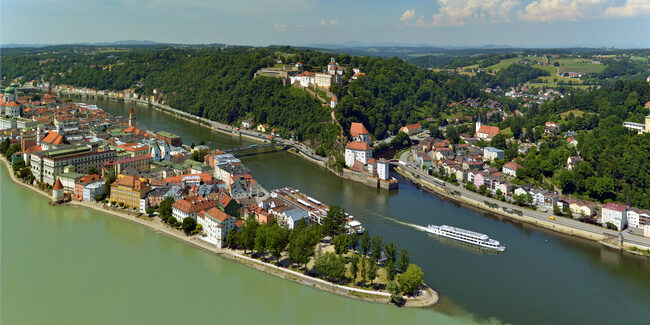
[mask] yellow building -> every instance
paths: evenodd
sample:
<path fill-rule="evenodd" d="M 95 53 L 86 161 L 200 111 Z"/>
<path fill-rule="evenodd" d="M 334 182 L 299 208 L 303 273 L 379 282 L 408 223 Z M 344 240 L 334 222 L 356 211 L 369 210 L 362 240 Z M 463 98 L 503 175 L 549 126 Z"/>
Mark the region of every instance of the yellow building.
<path fill-rule="evenodd" d="M 140 200 L 149 190 L 149 186 L 136 177 L 128 175 L 120 175 L 111 185 L 110 201 L 115 201 L 117 204 L 122 203 L 127 207 L 134 208 L 140 208 Z"/>

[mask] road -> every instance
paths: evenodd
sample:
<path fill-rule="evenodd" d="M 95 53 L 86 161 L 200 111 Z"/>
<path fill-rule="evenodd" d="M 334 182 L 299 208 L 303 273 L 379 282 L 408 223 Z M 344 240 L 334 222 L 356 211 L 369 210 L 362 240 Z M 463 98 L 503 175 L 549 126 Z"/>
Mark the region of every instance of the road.
<path fill-rule="evenodd" d="M 468 190 L 461 186 L 457 186 L 439 179 L 416 167 L 415 161 L 410 156 L 410 152 L 408 151 L 403 153 L 399 160 L 407 165 L 401 167 L 414 174 L 418 177 L 431 183 L 444 183 L 445 188 L 451 192 L 456 191 L 460 192 L 460 196 L 479 202 L 487 201 L 500 207 L 505 207 L 510 210 L 516 209 L 522 211 L 524 216 L 530 217 L 548 222 L 551 221 L 550 217 L 553 216 L 552 210 L 546 211 L 538 211 L 532 210 L 490 198 Z M 587 232 L 597 235 L 604 235 L 617 238 L 620 232 L 603 228 L 571 219 L 561 217 L 557 217 L 553 222 L 560 225 Z M 627 233 L 627 230 L 620 233 L 623 237 L 625 243 L 632 245 L 650 247 L 650 238 L 640 236 Z"/>

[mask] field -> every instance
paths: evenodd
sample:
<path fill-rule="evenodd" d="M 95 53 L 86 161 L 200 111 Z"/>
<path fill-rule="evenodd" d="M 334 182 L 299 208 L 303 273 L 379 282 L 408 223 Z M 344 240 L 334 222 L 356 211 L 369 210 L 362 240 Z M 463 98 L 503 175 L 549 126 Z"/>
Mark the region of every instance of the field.
<path fill-rule="evenodd" d="M 562 119 L 566 119 L 566 118 L 571 112 L 576 117 L 581 117 L 585 115 L 585 112 L 575 109 L 573 110 L 567 111 L 559 114 Z"/>
<path fill-rule="evenodd" d="M 546 62 L 546 58 L 538 56 L 533 56 L 529 57 L 518 57 L 501 60 L 500 62 L 494 65 L 486 67 L 486 70 L 490 70 L 494 72 L 498 71 L 511 65 L 520 62 L 518 61 L 526 60 L 532 62 L 536 61 L 540 64 L 531 65 L 534 67 L 543 67 L 542 63 Z"/>
<path fill-rule="evenodd" d="M 577 58 L 561 58 L 552 60 L 552 62 L 557 62 L 560 64 L 559 69 L 560 73 L 570 72 L 587 73 L 597 73 L 602 71 L 605 69 L 605 65 L 601 64 L 591 64 L 592 60 Z"/>

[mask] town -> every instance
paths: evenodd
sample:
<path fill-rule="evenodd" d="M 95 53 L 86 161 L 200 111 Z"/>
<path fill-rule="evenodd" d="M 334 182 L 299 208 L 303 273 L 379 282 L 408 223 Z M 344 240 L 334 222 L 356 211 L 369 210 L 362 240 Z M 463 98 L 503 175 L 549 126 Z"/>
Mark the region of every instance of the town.
<path fill-rule="evenodd" d="M 249 250 L 264 261 L 280 263 L 280 257 L 305 265 L 304 274 L 324 278 L 336 285 L 348 281 L 346 268 L 351 268 L 353 286 L 362 286 L 355 291 L 370 294 L 369 299 L 400 304 L 432 304 L 438 299 L 431 289 L 421 285 L 421 275 L 408 260 L 408 252 L 403 250 L 398 265 L 396 248 L 393 243 L 383 244 L 379 236 L 370 237 L 361 223 L 338 207 L 331 207 L 296 189 L 288 187 L 268 190 L 253 178 L 252 172 L 231 151 L 258 150 L 258 145 L 220 150 L 211 148 L 204 143 L 185 145 L 180 136 L 169 132 L 148 130 L 137 122 L 136 108 L 131 107 L 128 118 L 112 116 L 97 106 L 60 99 L 49 90 L 41 96 L 18 96 L 17 84 L 11 84 L 0 97 L 4 117 L 0 150 L 19 179 L 48 193 L 54 206 L 76 202 L 160 223 L 219 249 L 230 248 L 243 255 Z M 348 166 L 372 179 L 388 180 L 388 161 L 384 159 L 374 160 L 364 147 L 361 153 L 346 151 Z M 347 150 L 359 145 L 368 146 L 369 136 L 363 125 L 355 125 L 355 137 Z M 403 299 L 399 292 L 418 295 Z M 363 268 L 360 282 L 356 281 L 359 267 Z M 399 277 L 403 277 L 401 288 L 396 284 Z M 351 250 L 355 253 L 343 258 Z"/>

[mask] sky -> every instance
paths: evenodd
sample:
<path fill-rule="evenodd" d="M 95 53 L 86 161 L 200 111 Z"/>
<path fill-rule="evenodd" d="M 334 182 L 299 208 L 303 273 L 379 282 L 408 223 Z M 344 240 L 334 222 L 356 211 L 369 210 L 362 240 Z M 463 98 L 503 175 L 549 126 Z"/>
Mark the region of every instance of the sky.
<path fill-rule="evenodd" d="M 295 45 L 337 43 L 356 41 L 371 43 L 387 42 L 439 46 L 474 46 L 495 45 L 525 47 L 650 47 L 650 0 L 363 0 L 186 0 L 182 1 L 162 0 L 27 0 L 0 0 L 0 44 L 62 44 L 84 42 L 103 42 L 123 40 L 147 40 L 169 43 L 222 43 L 244 45 Z"/>

